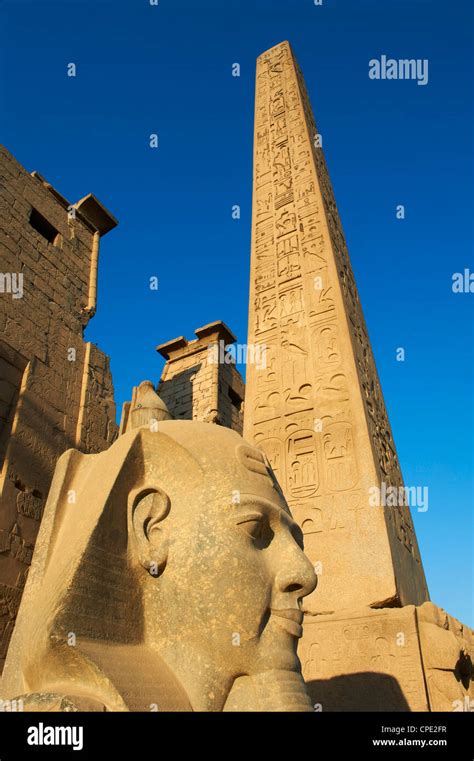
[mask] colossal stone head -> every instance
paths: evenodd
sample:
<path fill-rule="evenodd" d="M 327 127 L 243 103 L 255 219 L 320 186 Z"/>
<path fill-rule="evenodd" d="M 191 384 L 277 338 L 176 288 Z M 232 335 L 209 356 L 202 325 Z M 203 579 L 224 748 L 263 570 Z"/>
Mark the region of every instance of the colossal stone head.
<path fill-rule="evenodd" d="M 152 430 L 142 427 L 123 434 L 108 451 L 90 456 L 71 450 L 60 457 L 43 519 L 30 573 L 4 671 L 2 697 L 16 697 L 27 694 L 64 696 L 80 707 L 114 710 L 306 710 L 310 709 L 295 649 L 303 621 L 298 602 L 316 587 L 314 570 L 302 551 L 302 538 L 265 456 L 230 429 L 206 423 L 166 420 Z"/>

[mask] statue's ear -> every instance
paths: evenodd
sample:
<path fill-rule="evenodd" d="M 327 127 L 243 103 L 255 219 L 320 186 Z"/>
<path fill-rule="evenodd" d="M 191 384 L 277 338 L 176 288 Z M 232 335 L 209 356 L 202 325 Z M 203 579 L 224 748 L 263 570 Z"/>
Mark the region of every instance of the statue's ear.
<path fill-rule="evenodd" d="M 170 509 L 170 500 L 167 494 L 159 487 L 152 486 L 145 488 L 141 488 L 130 495 L 134 541 L 139 561 L 153 576 L 157 576 L 163 571 L 167 561 L 168 551 L 168 536 L 164 523 Z"/>

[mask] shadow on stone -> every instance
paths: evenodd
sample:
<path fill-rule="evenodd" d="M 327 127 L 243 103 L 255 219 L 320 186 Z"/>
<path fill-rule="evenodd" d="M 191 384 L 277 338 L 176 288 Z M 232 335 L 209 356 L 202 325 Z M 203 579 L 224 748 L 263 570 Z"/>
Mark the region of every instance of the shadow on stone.
<path fill-rule="evenodd" d="M 201 364 L 197 364 L 192 367 L 176 375 L 168 380 L 161 381 L 158 386 L 157 393 L 167 406 L 172 416 L 177 419 L 192 419 L 193 405 L 193 379 L 201 368 Z"/>
<path fill-rule="evenodd" d="M 338 676 L 330 679 L 313 680 L 305 682 L 313 704 L 321 704 L 323 711 L 371 711 L 380 712 L 397 711 L 401 712 L 411 710 L 401 690 L 398 682 L 394 677 L 381 673 L 361 672 L 352 674 Z"/>

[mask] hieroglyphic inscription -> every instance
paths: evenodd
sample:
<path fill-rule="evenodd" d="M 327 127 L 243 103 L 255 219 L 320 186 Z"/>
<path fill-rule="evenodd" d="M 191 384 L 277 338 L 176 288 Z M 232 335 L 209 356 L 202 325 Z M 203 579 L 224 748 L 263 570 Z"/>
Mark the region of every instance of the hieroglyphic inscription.
<path fill-rule="evenodd" d="M 403 480 L 373 355 L 343 232 L 323 151 L 315 147 L 314 142 L 311 147 L 325 210 L 329 235 L 333 253 L 337 266 L 350 328 L 353 339 L 354 350 L 372 442 L 374 447 L 375 461 L 380 480 L 391 486 L 403 486 Z M 417 563 L 421 565 L 421 559 L 408 505 L 399 505 L 386 513 L 394 528 L 399 541 L 405 545 Z M 317 130 L 301 69 L 295 60 L 295 66 L 305 115 L 310 135 L 317 135 Z"/>
<path fill-rule="evenodd" d="M 266 367 L 248 366 L 244 433 L 263 448 L 274 468 L 289 503 L 309 537 L 327 536 L 327 541 L 311 545 L 314 562 L 328 554 L 328 567 L 331 572 L 330 556 L 337 533 L 340 551 L 358 555 L 344 564 L 348 571 L 359 563 L 369 604 L 402 592 L 403 602 L 420 602 L 426 599 L 426 586 L 409 509 L 403 505 L 384 511 L 384 521 L 377 521 L 367 499 L 369 487 L 385 481 L 387 485 L 402 485 L 400 470 L 357 291 L 322 151 L 314 139 L 317 132 L 302 76 L 287 42 L 264 53 L 257 62 L 254 158 L 254 190 L 249 332 L 249 344 L 266 346 Z M 381 556 L 386 583 L 367 589 L 363 554 L 353 535 L 358 531 L 366 532 L 367 541 Z M 333 592 L 322 583 L 318 593 L 323 610 L 335 610 L 352 602 L 351 592 L 342 598 L 344 569 Z M 411 578 L 416 574 L 420 595 L 413 597 L 412 587 L 403 593 L 403 580 L 398 579 L 398 559 Z M 355 578 L 346 578 L 349 591 Z"/>
<path fill-rule="evenodd" d="M 322 616 L 318 622 L 306 625 L 310 635 L 303 644 L 299 654 L 302 661 L 306 681 L 313 703 L 322 704 L 324 711 L 360 711 L 381 710 L 404 711 L 428 711 L 428 704 L 416 620 L 416 610 L 414 606 L 407 606 L 402 609 L 390 609 L 383 611 L 359 611 L 350 618 L 336 616 Z"/>

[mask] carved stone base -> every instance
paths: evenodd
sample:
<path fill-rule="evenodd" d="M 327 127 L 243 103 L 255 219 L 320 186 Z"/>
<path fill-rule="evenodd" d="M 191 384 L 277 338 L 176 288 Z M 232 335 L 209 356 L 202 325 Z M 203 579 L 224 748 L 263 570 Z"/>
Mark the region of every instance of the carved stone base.
<path fill-rule="evenodd" d="M 380 609 L 361 608 L 337 614 L 307 617 L 299 650 L 304 676 L 315 710 L 330 711 L 474 711 L 474 632 L 431 602 L 422 605 Z"/>

